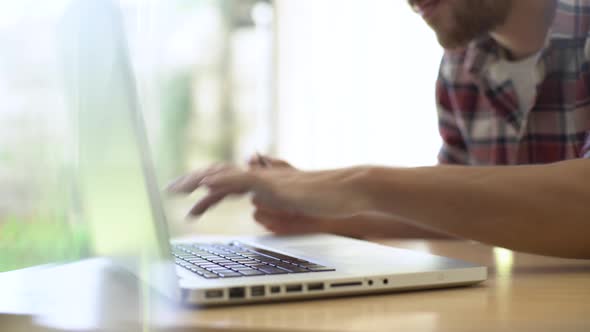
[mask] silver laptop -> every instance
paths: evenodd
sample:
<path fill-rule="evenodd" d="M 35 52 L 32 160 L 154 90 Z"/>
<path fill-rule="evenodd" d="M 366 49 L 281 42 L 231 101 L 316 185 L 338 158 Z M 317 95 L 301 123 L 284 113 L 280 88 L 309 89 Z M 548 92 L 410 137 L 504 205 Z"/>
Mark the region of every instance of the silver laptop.
<path fill-rule="evenodd" d="M 485 281 L 487 276 L 486 268 L 457 260 L 378 245 L 373 243 L 325 234 L 285 237 L 272 236 L 233 238 L 208 236 L 170 242 L 164 210 L 148 147 L 148 140 L 142 117 L 141 106 L 130 61 L 120 8 L 111 0 L 83 0 L 72 3 L 64 16 L 59 33 L 66 80 L 67 101 L 72 117 L 72 131 L 77 138 L 72 145 L 80 213 L 91 228 L 94 251 L 100 255 L 109 255 L 152 287 L 184 303 L 199 305 L 217 305 L 313 298 L 471 285 Z"/>

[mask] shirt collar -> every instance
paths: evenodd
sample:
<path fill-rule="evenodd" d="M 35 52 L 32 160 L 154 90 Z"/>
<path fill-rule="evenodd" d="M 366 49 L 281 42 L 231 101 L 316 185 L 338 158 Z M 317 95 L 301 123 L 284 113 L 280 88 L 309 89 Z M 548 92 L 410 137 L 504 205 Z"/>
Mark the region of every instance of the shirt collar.
<path fill-rule="evenodd" d="M 588 15 L 582 15 L 583 8 L 573 0 L 558 0 L 556 7 L 556 12 L 550 26 L 544 46 L 540 51 L 539 60 L 544 59 L 547 52 L 553 40 L 565 39 L 569 39 L 577 37 L 587 37 L 588 26 L 590 26 L 590 19 Z M 485 74 L 491 65 L 502 59 L 507 59 L 507 51 L 496 42 L 490 35 L 486 34 L 470 43 L 466 48 L 465 63 L 470 73 L 476 77 L 480 77 Z M 587 5 L 586 10 L 590 9 Z"/>

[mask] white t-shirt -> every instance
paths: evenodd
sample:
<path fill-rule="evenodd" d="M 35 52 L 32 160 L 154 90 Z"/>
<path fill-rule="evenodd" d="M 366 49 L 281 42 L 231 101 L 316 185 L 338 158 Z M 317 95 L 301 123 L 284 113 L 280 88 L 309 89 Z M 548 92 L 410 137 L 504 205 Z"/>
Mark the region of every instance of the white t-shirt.
<path fill-rule="evenodd" d="M 519 61 L 511 61 L 504 59 L 495 64 L 494 68 L 495 74 L 510 79 L 515 89 L 518 100 L 519 110 L 524 113 L 526 113 L 530 111 L 534 105 L 537 94 L 537 86 L 541 79 L 538 67 L 539 58 L 542 52 L 537 53 Z"/>

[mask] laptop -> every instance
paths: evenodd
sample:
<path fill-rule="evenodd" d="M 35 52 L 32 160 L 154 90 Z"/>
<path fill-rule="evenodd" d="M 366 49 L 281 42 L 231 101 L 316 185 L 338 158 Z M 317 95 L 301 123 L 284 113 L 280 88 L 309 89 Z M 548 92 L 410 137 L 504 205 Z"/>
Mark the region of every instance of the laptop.
<path fill-rule="evenodd" d="M 370 242 L 327 234 L 281 237 L 276 236 L 238 237 L 195 236 L 187 239 L 170 241 L 162 199 L 149 148 L 147 131 L 142 116 L 145 106 L 140 99 L 128 50 L 121 8 L 112 0 L 84 0 L 72 2 L 65 13 L 59 29 L 60 49 L 66 80 L 66 103 L 71 112 L 72 130 L 75 135 L 71 148 L 73 159 L 72 173 L 79 203 L 78 210 L 91 229 L 94 253 L 109 256 L 148 285 L 184 304 L 208 306 L 319 298 L 473 285 L 487 279 L 487 268 L 453 259 L 384 246 Z"/>

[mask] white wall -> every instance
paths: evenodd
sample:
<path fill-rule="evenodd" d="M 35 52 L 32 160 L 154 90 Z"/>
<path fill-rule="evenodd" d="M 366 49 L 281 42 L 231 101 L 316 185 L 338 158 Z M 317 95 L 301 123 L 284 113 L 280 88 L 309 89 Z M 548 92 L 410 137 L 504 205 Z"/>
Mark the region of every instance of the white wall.
<path fill-rule="evenodd" d="M 442 52 L 433 33 L 418 15 L 414 14 L 405 0 L 277 0 L 278 44 L 278 106 L 279 110 L 278 155 L 301 167 L 312 168 L 336 167 L 357 164 L 374 164 L 408 166 L 435 164 L 440 143 L 436 123 L 434 85 Z"/>

